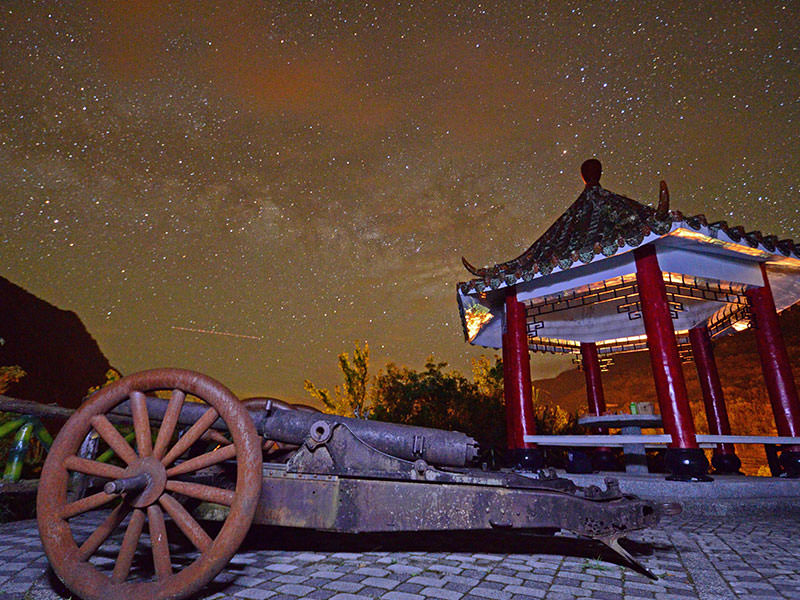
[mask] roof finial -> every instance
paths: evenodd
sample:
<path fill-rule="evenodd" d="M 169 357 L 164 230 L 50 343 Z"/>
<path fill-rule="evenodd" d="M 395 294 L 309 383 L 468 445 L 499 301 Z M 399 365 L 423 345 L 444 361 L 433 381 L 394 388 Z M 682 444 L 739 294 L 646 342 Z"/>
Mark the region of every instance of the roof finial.
<path fill-rule="evenodd" d="M 581 173 L 583 180 L 587 187 L 597 186 L 599 183 L 602 171 L 602 166 L 599 160 L 594 157 L 583 162 L 581 166 Z"/>
<path fill-rule="evenodd" d="M 669 204 L 670 200 L 669 191 L 666 183 L 663 179 L 660 183 L 659 200 L 658 205 L 656 211 L 657 215 L 661 217 L 665 217 L 669 211 Z"/>

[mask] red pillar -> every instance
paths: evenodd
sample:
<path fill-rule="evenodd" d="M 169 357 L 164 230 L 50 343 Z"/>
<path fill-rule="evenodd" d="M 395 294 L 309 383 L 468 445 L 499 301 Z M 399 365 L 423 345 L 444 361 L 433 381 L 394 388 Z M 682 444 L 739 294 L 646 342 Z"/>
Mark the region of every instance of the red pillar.
<path fill-rule="evenodd" d="M 590 414 L 600 416 L 605 412 L 606 408 L 597 348 L 596 344 L 592 342 L 588 343 L 583 342 L 581 345 L 582 362 L 585 378 L 587 394 L 587 400 Z"/>
<path fill-rule="evenodd" d="M 764 264 L 761 267 L 764 286 L 748 289 L 746 293 L 755 322 L 755 334 L 763 373 L 779 436 L 800 436 L 800 403 L 788 356 L 780 328 L 774 300 Z M 785 449 L 781 457 L 781 463 L 791 476 L 800 476 L 800 445 Z"/>
<path fill-rule="evenodd" d="M 582 362 L 586 385 L 587 399 L 590 414 L 600 416 L 606 411 L 606 407 L 603 388 L 597 347 L 594 342 L 581 342 L 581 348 Z M 611 448 L 599 447 L 594 452 L 593 463 L 594 469 L 602 471 L 616 470 L 619 466 Z M 597 427 L 595 433 L 602 434 L 607 433 L 607 428 Z"/>
<path fill-rule="evenodd" d="M 507 444 L 512 465 L 522 468 L 539 468 L 543 465 L 542 454 L 535 444 L 525 442 L 523 435 L 535 435 L 536 431 L 533 415 L 532 390 L 529 353 L 526 326 L 526 312 L 523 304 L 517 301 L 515 289 L 511 288 L 505 298 L 506 318 L 506 327 L 503 336 L 504 391 L 507 425 Z"/>
<path fill-rule="evenodd" d="M 647 338 L 651 363 L 664 429 L 673 439 L 665 459 L 674 479 L 710 480 L 706 475 L 708 464 L 704 454 L 697 445 L 686 385 L 683 373 L 661 269 L 657 259 L 655 247 L 650 244 L 637 248 L 634 252 L 636 264 L 639 299 Z"/>
<path fill-rule="evenodd" d="M 694 360 L 703 396 L 705 410 L 711 434 L 720 435 L 731 435 L 731 429 L 724 399 L 722 387 L 713 353 L 710 332 L 705 325 L 692 328 L 689 332 Z M 719 473 L 738 473 L 742 463 L 736 455 L 733 444 L 720 444 L 715 448 L 712 460 L 712 464 Z"/>

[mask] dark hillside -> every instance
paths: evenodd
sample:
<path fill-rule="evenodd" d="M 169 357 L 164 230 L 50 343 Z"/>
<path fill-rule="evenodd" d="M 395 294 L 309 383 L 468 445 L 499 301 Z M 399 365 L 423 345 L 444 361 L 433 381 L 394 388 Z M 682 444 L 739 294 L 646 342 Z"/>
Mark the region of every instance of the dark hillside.
<path fill-rule="evenodd" d="M 106 371 L 110 368 L 109 362 L 75 313 L 60 309 L 42 300 L 4 278 L 0 277 L 0 366 L 20 365 L 28 374 L 6 392 L 11 396 L 46 403 L 55 403 L 67 407 L 77 407 L 89 388 L 104 383 Z"/>

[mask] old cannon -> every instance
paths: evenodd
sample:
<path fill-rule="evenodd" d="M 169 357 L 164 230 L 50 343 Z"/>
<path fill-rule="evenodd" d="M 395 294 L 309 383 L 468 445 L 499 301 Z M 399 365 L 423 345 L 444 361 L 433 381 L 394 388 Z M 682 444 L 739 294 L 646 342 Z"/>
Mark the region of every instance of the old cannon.
<path fill-rule="evenodd" d="M 525 475 L 507 471 L 493 472 L 470 467 L 478 449 L 474 440 L 461 433 L 341 417 L 305 410 L 287 410 L 284 404 L 268 400 L 242 403 L 223 385 L 205 376 L 185 370 L 161 369 L 130 375 L 97 392 L 70 417 L 54 441 L 42 472 L 37 501 L 37 518 L 43 546 L 56 575 L 76 594 L 86 600 L 116 598 L 155 600 L 183 598 L 202 588 L 226 566 L 253 523 L 343 532 L 371 532 L 502 529 L 564 531 L 604 542 L 632 566 L 642 569 L 617 542 L 621 535 L 656 524 L 663 507 L 621 493 L 613 479 L 606 486 L 581 488 L 547 470 Z M 91 439 L 108 447 L 117 457 L 115 465 L 85 451 Z M 90 479 L 87 493 L 77 498 L 70 491 L 75 475 Z M 113 423 L 133 422 L 127 438 Z M 208 528 L 207 517 L 221 522 Z"/>

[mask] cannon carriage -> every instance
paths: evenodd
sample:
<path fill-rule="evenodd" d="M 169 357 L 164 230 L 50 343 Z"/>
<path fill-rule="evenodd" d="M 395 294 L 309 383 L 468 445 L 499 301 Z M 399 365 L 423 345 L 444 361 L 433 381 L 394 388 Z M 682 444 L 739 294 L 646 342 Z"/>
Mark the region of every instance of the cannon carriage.
<path fill-rule="evenodd" d="M 240 402 L 226 387 L 206 376 L 185 370 L 161 369 L 130 375 L 96 392 L 66 423 L 54 441 L 42 472 L 37 501 L 37 519 L 44 549 L 57 576 L 80 598 L 178 599 L 199 591 L 222 570 L 235 553 L 253 523 L 347 533 L 460 530 L 565 531 L 608 544 L 627 564 L 643 570 L 617 541 L 626 533 L 655 525 L 665 507 L 622 494 L 614 479 L 603 488 L 580 488 L 549 469 L 527 474 L 473 468 L 478 449 L 476 442 L 463 433 L 348 418 L 299 409 L 269 399 Z M 92 456 L 89 440 L 101 441 L 119 457 L 115 465 Z M 127 439 L 113 424 L 120 421 L 133 422 Z M 91 481 L 84 494 L 74 494 L 75 479 Z M 207 518 L 219 521 L 213 528 L 205 525 Z"/>

